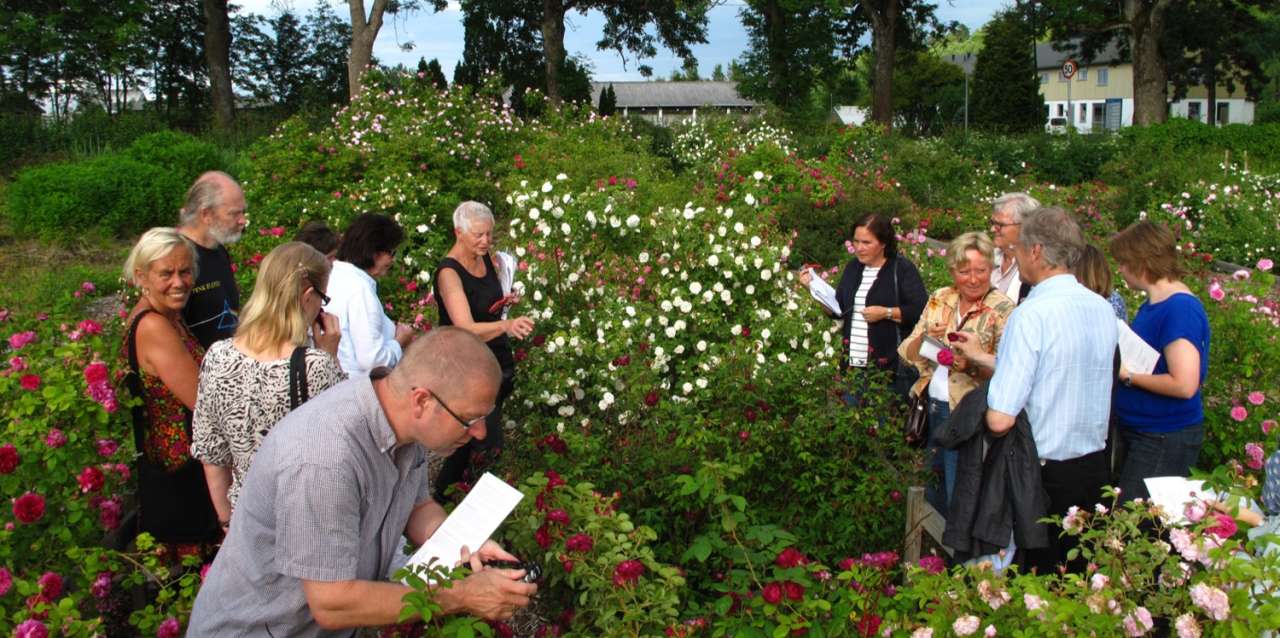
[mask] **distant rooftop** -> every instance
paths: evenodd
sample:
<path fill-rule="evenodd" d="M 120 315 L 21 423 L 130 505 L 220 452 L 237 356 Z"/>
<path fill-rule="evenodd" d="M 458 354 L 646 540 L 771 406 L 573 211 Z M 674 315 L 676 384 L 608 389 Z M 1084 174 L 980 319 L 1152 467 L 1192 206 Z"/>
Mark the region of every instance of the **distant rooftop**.
<path fill-rule="evenodd" d="M 1059 51 L 1054 49 L 1054 43 L 1042 43 L 1036 45 L 1036 61 L 1038 70 L 1057 69 L 1069 58 L 1074 58 L 1082 64 L 1094 65 L 1103 64 L 1120 64 L 1130 62 L 1127 58 L 1119 53 L 1118 39 L 1113 39 L 1106 46 L 1099 50 L 1092 60 L 1086 62 L 1075 47 L 1078 40 L 1060 44 L 1074 47 L 1066 51 Z"/>
<path fill-rule="evenodd" d="M 611 84 L 617 97 L 617 108 L 697 108 L 706 106 L 724 108 L 754 108 L 758 103 L 738 96 L 736 81 L 622 81 L 618 82 L 592 82 L 592 104 L 598 104 L 601 91 Z"/>

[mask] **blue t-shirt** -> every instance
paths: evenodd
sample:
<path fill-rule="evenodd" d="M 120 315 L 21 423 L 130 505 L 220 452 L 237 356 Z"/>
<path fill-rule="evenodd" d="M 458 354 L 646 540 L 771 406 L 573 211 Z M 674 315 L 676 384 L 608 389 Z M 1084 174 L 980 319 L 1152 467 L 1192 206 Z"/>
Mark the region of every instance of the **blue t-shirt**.
<path fill-rule="evenodd" d="M 1156 375 L 1168 373 L 1168 365 L 1163 353 L 1166 346 L 1179 339 L 1186 339 L 1200 352 L 1200 382 L 1202 386 L 1207 373 L 1210 342 L 1210 330 L 1206 313 L 1200 301 L 1193 294 L 1177 293 L 1158 303 L 1143 303 L 1130 324 L 1135 333 L 1161 354 L 1153 371 Z M 1147 432 L 1170 432 L 1204 422 L 1203 403 L 1200 389 L 1190 399 L 1183 399 L 1161 395 L 1137 388 L 1118 385 L 1115 396 L 1114 408 L 1122 426 L 1133 430 Z"/>

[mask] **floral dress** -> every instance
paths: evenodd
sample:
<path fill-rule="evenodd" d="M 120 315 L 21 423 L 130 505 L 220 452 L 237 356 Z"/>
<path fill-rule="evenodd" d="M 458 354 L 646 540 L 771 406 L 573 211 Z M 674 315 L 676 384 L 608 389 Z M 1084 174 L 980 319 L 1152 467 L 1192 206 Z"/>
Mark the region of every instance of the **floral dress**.
<path fill-rule="evenodd" d="M 189 412 L 179 399 L 168 389 L 160 378 L 145 371 L 139 366 L 139 374 L 144 390 L 143 405 L 150 427 L 144 436 L 142 453 L 151 461 L 170 471 L 175 471 L 192 458 L 190 451 L 191 441 L 188 431 Z M 192 357 L 198 369 L 203 359 L 204 351 L 190 331 L 182 330 L 181 337 L 186 350 Z M 129 371 L 128 352 L 128 335 L 126 331 L 121 352 L 121 364 L 117 366 L 121 385 Z"/>

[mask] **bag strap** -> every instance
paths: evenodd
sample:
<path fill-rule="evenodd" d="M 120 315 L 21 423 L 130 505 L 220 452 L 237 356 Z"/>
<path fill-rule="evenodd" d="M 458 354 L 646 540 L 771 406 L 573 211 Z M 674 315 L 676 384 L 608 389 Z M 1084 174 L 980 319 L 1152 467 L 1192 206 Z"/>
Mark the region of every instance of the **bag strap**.
<path fill-rule="evenodd" d="M 897 255 L 894 255 L 893 260 L 894 265 L 893 268 L 894 295 L 894 303 L 900 303 L 900 296 L 898 276 L 899 268 L 899 260 Z M 901 333 L 901 326 L 895 326 L 894 331 L 897 345 L 900 345 L 902 340 Z"/>
<path fill-rule="evenodd" d="M 141 318 L 154 310 L 144 309 L 137 314 L 131 323 L 126 341 L 127 356 L 130 370 L 126 377 L 126 384 L 133 396 L 140 401 L 132 407 L 133 427 L 133 433 L 136 451 L 141 454 L 144 448 L 144 439 L 143 430 L 150 427 L 143 402 L 145 393 L 140 375 L 136 344 L 137 331 Z"/>
<path fill-rule="evenodd" d="M 290 411 L 294 410 L 309 399 L 306 374 L 306 356 L 307 348 L 303 346 L 297 346 L 290 357 L 289 368 L 289 393 Z"/>

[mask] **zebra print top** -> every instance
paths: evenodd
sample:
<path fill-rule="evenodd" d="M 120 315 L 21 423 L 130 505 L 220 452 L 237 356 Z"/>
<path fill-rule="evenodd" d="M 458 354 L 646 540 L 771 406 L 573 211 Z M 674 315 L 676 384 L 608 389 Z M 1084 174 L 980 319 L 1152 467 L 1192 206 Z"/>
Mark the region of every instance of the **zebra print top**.
<path fill-rule="evenodd" d="M 231 467 L 233 480 L 227 496 L 233 508 L 253 456 L 272 427 L 289 412 L 289 358 L 263 362 L 247 357 L 234 347 L 232 338 L 212 344 L 204 357 L 199 376 L 197 400 L 193 414 L 191 455 L 206 464 Z M 334 357 L 317 348 L 308 348 L 306 354 L 306 376 L 309 396 L 313 397 L 347 378 Z"/>

